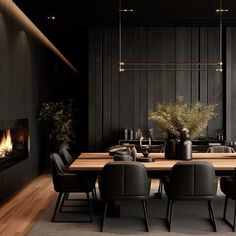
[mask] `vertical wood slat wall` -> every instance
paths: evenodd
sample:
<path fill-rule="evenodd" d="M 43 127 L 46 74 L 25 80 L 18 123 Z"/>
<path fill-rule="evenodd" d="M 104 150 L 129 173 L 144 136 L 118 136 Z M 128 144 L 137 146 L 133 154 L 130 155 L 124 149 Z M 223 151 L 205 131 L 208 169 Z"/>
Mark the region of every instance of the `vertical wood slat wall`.
<path fill-rule="evenodd" d="M 154 109 L 156 102 L 167 102 L 174 101 L 177 96 L 184 96 L 184 101 L 188 103 L 196 102 L 198 100 L 210 104 L 217 104 L 217 116 L 214 120 L 210 121 L 206 135 L 210 137 L 216 137 L 217 134 L 216 129 L 221 129 L 224 125 L 224 116 L 223 112 L 224 98 L 224 84 L 222 76 L 218 77 L 216 71 L 130 71 L 119 73 L 118 68 L 118 27 L 96 27 L 90 28 L 89 47 L 89 132 L 89 150 L 103 150 L 111 145 L 115 145 L 121 137 L 123 128 L 131 128 L 134 130 L 141 128 L 147 136 L 148 129 L 154 127 L 153 122 L 148 120 L 148 112 Z M 196 62 L 219 61 L 219 27 L 153 27 L 122 27 L 122 59 L 125 61 L 139 61 L 143 62 L 162 61 L 172 62 L 179 61 Z M 162 134 L 155 132 L 156 138 L 162 138 Z"/>
<path fill-rule="evenodd" d="M 235 103 L 236 95 L 236 42 L 236 27 L 228 27 L 226 30 L 226 75 L 225 96 L 225 109 L 226 121 L 225 119 L 226 127 L 226 132 L 228 135 L 230 140 L 236 141 L 236 101 Z"/>

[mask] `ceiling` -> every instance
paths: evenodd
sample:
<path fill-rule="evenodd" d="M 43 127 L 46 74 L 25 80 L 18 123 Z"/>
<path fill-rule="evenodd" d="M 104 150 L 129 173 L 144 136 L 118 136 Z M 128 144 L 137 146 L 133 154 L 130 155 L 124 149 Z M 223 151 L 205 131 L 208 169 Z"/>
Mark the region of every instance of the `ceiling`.
<path fill-rule="evenodd" d="M 13 0 L 18 6 L 49 39 L 72 63 L 76 64 L 83 65 L 83 60 L 79 62 L 79 55 L 84 55 L 83 50 L 87 52 L 85 47 L 80 47 L 77 45 L 86 45 L 87 26 L 108 25 L 114 25 L 118 26 L 119 20 L 118 12 L 119 6 L 119 0 Z M 122 5 L 120 9 L 133 9 L 133 12 L 122 12 L 122 25 L 215 25 L 219 26 L 219 15 L 217 15 L 216 10 L 219 6 L 219 0 L 156 0 L 147 0 L 143 1 L 137 0 L 121 0 Z M 231 24 L 236 26 L 236 0 L 222 0 L 222 8 L 230 11 L 223 14 L 223 25 Z M 55 16 L 56 20 L 47 19 L 48 16 Z M 81 35 L 86 36 L 81 38 Z"/>
<path fill-rule="evenodd" d="M 54 24 L 54 27 L 74 27 L 88 25 L 96 25 L 100 24 L 111 25 L 118 24 L 118 18 L 119 0 L 13 0 L 21 9 L 34 23 L 40 27 L 45 27 L 49 24 Z M 188 0 L 147 0 L 143 1 L 133 0 L 121 0 L 122 9 L 133 9 L 133 12 L 126 12 L 122 13 L 122 20 L 124 24 L 141 25 L 172 24 L 216 24 L 219 17 L 216 13 L 215 9 L 219 8 L 219 0 L 196 0 L 192 1 Z M 222 8 L 230 11 L 223 14 L 225 23 L 231 23 L 236 24 L 236 4 L 235 0 L 222 0 Z M 57 20 L 48 20 L 46 16 L 55 16 Z"/>

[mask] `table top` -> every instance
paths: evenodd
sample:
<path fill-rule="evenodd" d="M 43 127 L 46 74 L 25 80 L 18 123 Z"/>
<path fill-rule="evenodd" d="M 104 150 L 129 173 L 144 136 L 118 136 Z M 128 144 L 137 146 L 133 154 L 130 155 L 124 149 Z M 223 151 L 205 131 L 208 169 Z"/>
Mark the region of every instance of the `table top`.
<path fill-rule="evenodd" d="M 81 153 L 77 159 L 70 165 L 69 169 L 74 171 L 77 170 L 94 170 L 99 171 L 109 162 L 113 161 L 113 157 L 108 155 L 110 153 Z M 225 171 L 232 170 L 236 167 L 236 153 L 193 153 L 193 159 L 189 162 L 194 161 L 206 161 L 211 163 L 215 168 L 215 170 L 221 171 Z M 143 163 L 148 171 L 167 171 L 171 170 L 172 166 L 178 162 L 183 161 L 181 160 L 164 159 L 164 153 L 149 153 L 149 157 L 153 158 L 154 162 L 143 162 Z M 138 153 L 138 157 L 143 157 L 142 153 Z"/>

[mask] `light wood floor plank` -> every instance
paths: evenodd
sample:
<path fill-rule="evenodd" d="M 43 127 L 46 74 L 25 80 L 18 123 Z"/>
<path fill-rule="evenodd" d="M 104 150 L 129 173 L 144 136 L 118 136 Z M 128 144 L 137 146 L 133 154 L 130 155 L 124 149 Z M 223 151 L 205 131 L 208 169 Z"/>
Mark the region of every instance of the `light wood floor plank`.
<path fill-rule="evenodd" d="M 44 212 L 56 198 L 57 194 L 53 188 L 52 179 L 50 174 L 44 174 L 34 180 L 20 191 L 1 205 L 0 208 L 0 236 L 23 236 L 28 234 L 34 225 Z"/>

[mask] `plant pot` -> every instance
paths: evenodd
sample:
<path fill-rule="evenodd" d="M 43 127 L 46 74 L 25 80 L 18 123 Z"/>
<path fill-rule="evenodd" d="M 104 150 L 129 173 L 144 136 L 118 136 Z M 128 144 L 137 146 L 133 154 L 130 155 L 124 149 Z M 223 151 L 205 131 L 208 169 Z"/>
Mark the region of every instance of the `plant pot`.
<path fill-rule="evenodd" d="M 165 149 L 164 154 L 166 159 L 176 159 L 177 153 L 177 146 L 178 140 L 176 139 L 166 139 L 165 144 Z"/>

